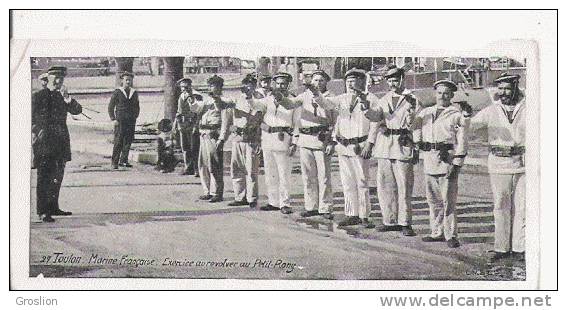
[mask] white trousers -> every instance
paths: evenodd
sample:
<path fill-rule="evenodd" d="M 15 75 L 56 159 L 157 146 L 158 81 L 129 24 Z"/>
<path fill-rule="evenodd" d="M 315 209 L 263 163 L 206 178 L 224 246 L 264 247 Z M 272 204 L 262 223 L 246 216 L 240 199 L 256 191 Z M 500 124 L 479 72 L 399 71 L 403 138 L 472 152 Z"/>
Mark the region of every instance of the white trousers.
<path fill-rule="evenodd" d="M 245 198 L 249 203 L 257 201 L 258 195 L 258 181 L 259 159 L 250 143 L 242 142 L 233 142 L 231 156 L 231 174 L 233 189 L 235 196 L 235 201 L 243 201 Z"/>
<path fill-rule="evenodd" d="M 333 198 L 331 179 L 331 161 L 330 156 L 325 155 L 323 150 L 300 147 L 300 160 L 304 190 L 305 209 L 308 211 L 316 210 L 320 213 L 328 213 L 332 212 Z"/>
<path fill-rule="evenodd" d="M 430 212 L 430 220 L 431 236 L 435 238 L 444 236 L 446 240 L 457 237 L 457 223 L 456 206 L 458 190 L 458 178 L 449 179 L 444 175 L 429 175 L 425 174 L 426 190 L 426 196 Z"/>
<path fill-rule="evenodd" d="M 412 215 L 411 202 L 414 179 L 413 164 L 409 162 L 391 159 L 385 159 L 379 158 L 377 161 L 378 165 L 377 170 L 377 193 L 382 213 L 384 225 L 400 225 L 404 226 L 411 225 Z"/>
<path fill-rule="evenodd" d="M 264 157 L 265 179 L 268 195 L 268 203 L 273 206 L 281 208 L 290 205 L 290 197 L 289 193 L 291 174 L 291 165 L 290 167 L 291 158 L 287 155 L 287 151 L 264 150 L 263 153 Z"/>
<path fill-rule="evenodd" d="M 525 173 L 518 174 L 490 174 L 491 186 L 494 199 L 495 239 L 494 250 L 498 252 L 508 252 L 511 250 L 517 252 L 525 252 Z"/>
<path fill-rule="evenodd" d="M 207 136 L 200 136 L 200 146 L 198 162 L 198 167 L 203 190 L 205 195 L 210 195 L 222 197 L 224 188 L 223 175 L 223 150 L 216 150 L 216 140 L 211 139 Z"/>
<path fill-rule="evenodd" d="M 369 160 L 363 158 L 359 156 L 349 156 L 339 155 L 339 161 L 340 175 L 344 193 L 345 205 L 345 215 L 350 216 L 357 216 L 362 219 L 368 218 L 370 214 L 371 210 L 368 181 L 369 177 Z"/>

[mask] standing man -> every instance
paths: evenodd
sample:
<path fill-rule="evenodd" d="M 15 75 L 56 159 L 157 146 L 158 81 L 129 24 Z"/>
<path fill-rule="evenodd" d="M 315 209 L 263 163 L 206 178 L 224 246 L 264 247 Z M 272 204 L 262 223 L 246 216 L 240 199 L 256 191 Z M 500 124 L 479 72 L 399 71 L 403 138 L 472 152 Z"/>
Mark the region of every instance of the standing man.
<path fill-rule="evenodd" d="M 236 102 L 235 107 L 227 110 L 227 121 L 226 126 L 232 126 L 231 130 L 233 134 L 231 158 L 231 175 L 235 200 L 228 205 L 233 206 L 249 205 L 251 209 L 257 207 L 258 191 L 258 180 L 260 144 L 260 126 L 262 119 L 261 112 L 254 109 L 249 105 L 247 100 L 252 99 L 256 92 L 257 81 L 255 75 L 249 74 L 242 81 L 242 91 L 244 94 L 242 98 Z"/>
<path fill-rule="evenodd" d="M 490 258 L 493 262 L 511 254 L 521 260 L 525 260 L 525 124 L 526 102 L 523 94 L 518 87 L 520 76 L 504 73 L 493 82 L 498 86 L 497 101 L 482 110 L 470 120 L 474 129 L 487 128 L 488 132 L 489 153 L 488 158 L 488 168 L 494 200 L 495 236 L 494 251 Z"/>
<path fill-rule="evenodd" d="M 198 197 L 202 200 L 209 200 L 209 202 L 214 203 L 223 201 L 224 184 L 223 177 L 223 147 L 229 133 L 226 118 L 226 107 L 230 104 L 235 105 L 228 99 L 222 97 L 222 92 L 224 81 L 221 77 L 214 75 L 207 80 L 209 91 L 209 98 L 203 103 L 199 103 L 194 111 L 202 115 L 199 122 L 200 142 L 198 165 L 201 182 L 204 190 L 204 195 Z"/>
<path fill-rule="evenodd" d="M 48 78 L 48 73 L 42 73 L 38 78 L 39 81 L 41 86 L 41 89 L 44 89 L 48 88 L 49 79 Z"/>
<path fill-rule="evenodd" d="M 414 180 L 413 167 L 417 153 L 413 148 L 411 127 L 416 113 L 416 109 L 419 105 L 418 99 L 408 90 L 404 86 L 404 70 L 393 66 L 387 72 L 384 77 L 388 83 L 389 91 L 378 102 L 377 108 L 383 120 L 375 141 L 374 155 L 377 159 L 377 192 L 383 218 L 383 226 L 379 227 L 378 231 L 402 231 L 403 236 L 415 236 L 412 226 L 412 211 L 411 202 Z"/>
<path fill-rule="evenodd" d="M 272 90 L 271 83 L 273 78 L 269 75 L 261 74 L 258 78 L 258 83 L 259 87 L 255 90 L 254 94 L 254 98 L 259 99 L 263 98 L 269 95 L 269 94 Z"/>
<path fill-rule="evenodd" d="M 82 107 L 76 100 L 71 98 L 63 86 L 64 78 L 66 74 L 66 67 L 54 66 L 48 70 L 48 74 L 53 77 L 52 84 L 53 91 L 46 87 L 32 95 L 32 146 L 34 158 L 33 166 L 37 169 L 36 205 L 39 218 L 44 222 L 54 222 L 52 216 L 61 215 L 71 215 L 71 213 L 60 209 L 58 200 L 65 169 L 66 162 L 71 160 L 70 136 L 66 123 L 68 113 L 75 115 L 82 113 Z"/>
<path fill-rule="evenodd" d="M 457 90 L 457 85 L 449 80 L 441 80 L 434 83 L 434 87 L 437 105 L 421 110 L 414 121 L 414 141 L 423 153 L 426 195 L 430 211 L 430 220 L 431 234 L 421 239 L 425 242 L 441 242 L 446 241 L 449 248 L 455 248 L 460 246 L 457 236 L 457 222 L 456 205 L 458 190 L 458 175 L 467 153 L 467 132 L 470 121 L 470 114 L 464 116 L 461 109 L 451 104 L 451 100 Z M 463 102 L 464 110 L 468 110 L 468 105 Z"/>
<path fill-rule="evenodd" d="M 180 135 L 181 147 L 183 154 L 184 163 L 185 167 L 181 173 L 183 175 L 195 175 L 197 178 L 199 175 L 197 162 L 199 154 L 200 137 L 198 128 L 200 115 L 195 112 L 196 108 L 197 102 L 203 100 L 202 96 L 193 93 L 192 88 L 192 80 L 189 78 L 182 78 L 177 83 L 180 88 L 181 93 L 178 99 L 177 112 L 175 122 L 176 128 Z"/>
<path fill-rule="evenodd" d="M 369 105 L 376 105 L 378 99 L 375 95 L 365 92 L 366 74 L 364 70 L 354 68 L 345 72 L 346 93 L 335 97 L 324 97 L 319 95 L 317 91 L 312 89 L 316 103 L 325 108 L 337 110 L 338 114 L 333 133 L 334 142 L 326 147 L 327 154 L 331 154 L 335 143 L 339 159 L 340 174 L 343 187 L 345 202 L 345 219 L 339 222 L 338 226 L 345 226 L 362 224 L 369 229 L 376 226 L 369 220 L 371 209 L 368 184 L 370 165 L 369 159 L 371 156 L 377 131 L 377 122 L 370 122 L 368 113 L 375 113 L 369 109 Z"/>
<path fill-rule="evenodd" d="M 112 156 L 112 168 L 117 170 L 119 165 L 123 167 L 133 167 L 128 161 L 129 150 L 134 137 L 136 121 L 140 111 L 138 93 L 132 88 L 134 75 L 128 72 L 125 72 L 120 75 L 122 87 L 115 90 L 110 100 L 108 107 L 109 116 L 114 125 L 114 144 Z"/>
<path fill-rule="evenodd" d="M 288 98 L 292 95 L 287 91 L 292 80 L 292 76 L 287 73 L 278 73 L 272 77 L 275 84 L 274 90 L 269 95 L 262 99 L 250 99 L 250 103 L 253 108 L 262 112 L 263 117 L 261 140 L 265 168 L 266 184 L 268 191 L 268 204 L 259 208 L 264 211 L 270 211 L 279 210 L 284 214 L 289 214 L 293 212 L 290 206 L 290 197 L 289 192 L 291 175 L 290 158 L 295 153 L 296 145 L 292 143 L 293 125 L 293 116 L 295 109 L 291 108 L 284 102 L 284 98 Z"/>
<path fill-rule="evenodd" d="M 314 97 L 314 92 L 321 97 L 327 98 L 331 96 L 327 88 L 327 84 L 331 77 L 322 70 L 315 70 L 311 76 L 311 82 L 307 86 L 306 91 L 293 100 L 301 104 L 294 116 L 295 132 L 294 139 L 300 150 L 300 161 L 304 188 L 305 210 L 299 215 L 306 217 L 321 215 L 327 219 L 332 219 L 333 195 L 331 177 L 331 157 L 332 147 L 327 150 L 327 146 L 332 146 L 332 133 L 335 124 L 336 114 L 333 110 L 326 110 L 317 103 Z"/>

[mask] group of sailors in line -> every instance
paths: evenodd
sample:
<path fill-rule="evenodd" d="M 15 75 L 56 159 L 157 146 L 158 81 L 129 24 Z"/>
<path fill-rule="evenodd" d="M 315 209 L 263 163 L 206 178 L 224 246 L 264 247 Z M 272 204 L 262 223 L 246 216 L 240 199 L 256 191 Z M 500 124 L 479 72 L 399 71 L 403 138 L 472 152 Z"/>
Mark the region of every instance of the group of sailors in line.
<path fill-rule="evenodd" d="M 377 194 L 383 221 L 376 229 L 381 232 L 399 231 L 405 236 L 416 236 L 412 226 L 412 197 L 414 178 L 414 166 L 422 156 L 431 233 L 421 239 L 425 242 L 446 242 L 451 249 L 460 246 L 457 236 L 457 217 L 458 177 L 467 153 L 470 132 L 479 128 L 487 128 L 489 145 L 488 168 L 494 200 L 495 240 L 491 259 L 496 260 L 512 255 L 523 260 L 525 249 L 525 99 L 519 88 L 520 76 L 504 73 L 493 82 L 498 89 L 493 103 L 473 116 L 472 107 L 466 102 L 453 102 L 458 86 L 450 80 L 439 80 L 433 84 L 436 103 L 426 107 L 404 84 L 404 69 L 391 66 L 383 76 L 390 90 L 380 98 L 368 91 L 369 79 L 367 72 L 355 68 L 347 71 L 344 77 L 346 92 L 337 96 L 326 89 L 331 77 L 323 70 L 314 70 L 303 94 L 295 95 L 289 91 L 292 75 L 282 72 L 271 76 L 250 74 L 243 78 L 240 98 L 230 99 L 223 94 L 224 80 L 215 74 L 207 80 L 208 93 L 204 95 L 192 90 L 192 79 L 184 78 L 176 82 L 181 91 L 174 122 L 163 120 L 159 123 L 158 156 L 157 168 L 167 173 L 175 168 L 171 132 L 179 132 L 185 167 L 182 174 L 200 176 L 203 192 L 199 198 L 213 203 L 223 201 L 223 151 L 225 142 L 231 137 L 230 172 L 235 199 L 228 205 L 258 208 L 258 177 L 261 154 L 263 158 L 268 201 L 259 210 L 290 214 L 291 163 L 290 157 L 299 152 L 304 198 L 302 217 L 320 216 L 333 221 L 333 192 L 331 178 L 331 158 L 336 152 L 344 200 L 344 218 L 338 222 L 339 226 L 361 225 L 372 229 L 376 225 L 369 220 L 371 209 L 369 189 L 370 158 L 377 160 Z M 116 128 L 111 167 L 129 167 L 128 154 L 140 108 L 136 91 L 132 88 L 133 74 L 126 72 L 122 75 L 122 86 L 114 92 L 107 109 Z M 35 93 L 32 102 L 33 116 L 46 106 L 74 114 L 81 113 L 80 105 L 55 87 L 48 100 Z M 38 167 L 38 214 L 51 219 L 51 215 L 60 215 L 40 206 L 40 184 L 49 183 L 41 175 Z M 64 69 L 47 71 L 62 83 Z M 38 117 L 32 117 L 32 132 L 38 133 Z M 70 157 L 70 151 L 56 161 L 64 164 Z M 57 197 L 62 176 L 55 176 Z M 55 171 L 54 164 L 49 164 L 43 170 Z M 48 119 L 40 123 L 50 128 Z M 64 124 L 62 113 L 57 122 Z"/>

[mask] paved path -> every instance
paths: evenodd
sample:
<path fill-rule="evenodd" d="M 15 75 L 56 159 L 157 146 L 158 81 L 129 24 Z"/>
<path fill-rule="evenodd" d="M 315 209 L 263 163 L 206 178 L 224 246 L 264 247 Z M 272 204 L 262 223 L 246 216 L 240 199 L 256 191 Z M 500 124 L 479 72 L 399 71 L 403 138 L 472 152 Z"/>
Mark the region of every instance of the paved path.
<path fill-rule="evenodd" d="M 507 280 L 525 278 L 525 268 L 515 262 L 505 262 L 496 266 L 486 265 L 486 253 L 491 247 L 493 227 L 488 177 L 482 167 L 466 167 L 460 179 L 459 213 L 461 249 L 448 249 L 444 243 L 426 244 L 419 239 L 428 232 L 428 210 L 425 201 L 421 166 L 417 168 L 414 196 L 414 227 L 421 236 L 410 238 L 394 233 L 379 233 L 374 230 L 357 227 L 347 230 L 336 228 L 336 221 L 341 218 L 343 200 L 336 161 L 333 165 L 333 181 L 335 196 L 335 223 L 317 217 L 306 221 L 299 217 L 303 201 L 300 174 L 293 173 L 292 204 L 295 213 L 290 215 L 226 206 L 233 196 L 228 169 L 225 169 L 226 202 L 215 204 L 198 201 L 201 187 L 196 177 L 157 173 L 152 166 L 138 165 L 131 170 L 109 170 L 109 159 L 99 155 L 75 152 L 66 172 L 60 200 L 62 208 L 75 212 L 71 217 L 58 217 L 55 223 L 31 223 L 30 276 L 41 274 L 47 277 L 130 277 L 284 279 L 456 279 L 471 280 L 490 279 Z M 372 220 L 380 223 L 380 214 L 374 190 L 371 194 L 373 206 Z M 32 215 L 35 208 L 35 169 L 32 173 Z M 265 193 L 264 178 L 260 176 L 260 193 Z M 261 195 L 261 204 L 267 197 Z"/>

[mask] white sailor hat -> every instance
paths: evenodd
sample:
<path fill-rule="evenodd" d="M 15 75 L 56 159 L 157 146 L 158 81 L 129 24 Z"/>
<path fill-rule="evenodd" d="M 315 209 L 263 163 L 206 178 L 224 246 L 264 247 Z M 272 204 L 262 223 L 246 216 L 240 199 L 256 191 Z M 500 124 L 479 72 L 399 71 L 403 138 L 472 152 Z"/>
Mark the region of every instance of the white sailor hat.
<path fill-rule="evenodd" d="M 439 85 L 443 85 L 448 87 L 451 91 L 456 92 L 458 88 L 456 83 L 453 82 L 453 81 L 446 79 L 442 79 L 444 80 L 439 80 L 434 83 L 433 88 L 436 89 Z"/>

